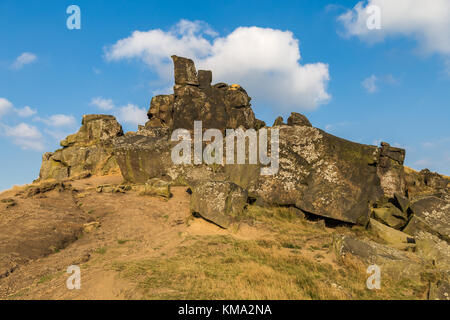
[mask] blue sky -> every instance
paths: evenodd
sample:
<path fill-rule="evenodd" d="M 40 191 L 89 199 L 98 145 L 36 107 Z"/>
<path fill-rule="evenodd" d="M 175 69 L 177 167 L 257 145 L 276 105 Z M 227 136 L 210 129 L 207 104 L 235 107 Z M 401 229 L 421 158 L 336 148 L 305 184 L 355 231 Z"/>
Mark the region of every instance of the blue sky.
<path fill-rule="evenodd" d="M 215 82 L 224 81 L 240 83 L 250 94 L 256 116 L 271 125 L 278 114 L 287 117 L 292 110 L 306 114 L 313 125 L 343 138 L 366 144 L 378 144 L 381 140 L 407 149 L 406 164 L 416 169 L 428 168 L 450 176 L 450 0 L 435 0 L 425 8 L 427 1 L 409 0 L 390 1 L 374 0 L 357 5 L 359 1 L 278 1 L 275 7 L 271 1 L 111 1 L 91 0 L 65 1 L 61 0 L 27 1 L 1 0 L 0 5 L 0 126 L 0 190 L 29 182 L 38 177 L 42 153 L 57 150 L 59 140 L 79 129 L 82 114 L 111 113 L 118 117 L 126 131 L 136 130 L 138 122 L 145 122 L 145 114 L 152 96 L 157 93 L 167 92 L 172 84 L 169 54 L 191 55 L 201 67 L 212 67 Z M 381 6 L 381 30 L 360 29 L 368 3 Z M 68 5 L 77 4 L 81 10 L 81 30 L 69 30 L 66 25 Z M 247 45 L 260 38 L 268 40 L 253 46 Z"/>

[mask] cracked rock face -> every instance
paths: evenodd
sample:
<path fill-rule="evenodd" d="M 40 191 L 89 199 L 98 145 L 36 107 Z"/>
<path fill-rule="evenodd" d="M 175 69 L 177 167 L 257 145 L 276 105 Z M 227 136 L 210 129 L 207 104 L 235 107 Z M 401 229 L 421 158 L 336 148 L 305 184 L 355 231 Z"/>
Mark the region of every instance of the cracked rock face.
<path fill-rule="evenodd" d="M 83 115 L 82 125 L 78 132 L 69 136 L 60 143 L 63 148 L 51 153 L 44 153 L 39 178 L 43 180 L 50 179 L 61 180 L 89 174 L 107 174 L 118 170 L 118 166 L 112 149 L 111 139 L 123 135 L 122 127 L 113 116 L 107 115 Z"/>
<path fill-rule="evenodd" d="M 304 211 L 345 222 L 365 224 L 368 220 L 369 214 L 369 203 L 378 199 L 382 194 L 379 178 L 377 174 L 376 161 L 377 147 L 369 146 L 355 143 L 333 136 L 319 129 L 307 126 L 294 126 L 280 125 L 279 171 L 276 175 L 268 176 L 259 175 L 259 170 L 252 170 L 250 166 L 233 166 L 230 180 L 248 189 L 250 195 L 272 205 L 292 205 Z"/>
<path fill-rule="evenodd" d="M 392 198 L 396 192 L 402 194 L 405 192 L 406 188 L 404 169 L 403 165 L 405 156 L 405 150 L 400 148 L 391 147 L 388 143 L 382 142 L 379 151 L 379 155 L 378 174 L 380 178 L 382 188 L 385 196 Z"/>
<path fill-rule="evenodd" d="M 450 201 L 432 196 L 426 197 L 411 204 L 411 208 L 414 214 L 409 223 L 403 231 L 408 234 L 415 235 L 422 231 L 431 233 L 448 242 L 450 242 Z"/>

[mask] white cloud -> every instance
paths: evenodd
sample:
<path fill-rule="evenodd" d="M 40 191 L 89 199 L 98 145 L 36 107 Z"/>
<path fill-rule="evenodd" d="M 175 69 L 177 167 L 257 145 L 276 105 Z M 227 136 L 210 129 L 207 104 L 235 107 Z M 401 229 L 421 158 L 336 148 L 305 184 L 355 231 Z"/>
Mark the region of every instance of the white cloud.
<path fill-rule="evenodd" d="M 115 106 L 112 99 L 105 99 L 101 97 L 96 97 L 91 100 L 90 105 L 95 106 L 103 110 L 111 110 L 115 108 Z"/>
<path fill-rule="evenodd" d="M 24 52 L 26 53 L 22 53 L 19 57 L 18 56 L 12 66 L 15 69 L 20 69 L 24 66 L 31 63 L 35 62 L 37 60 L 37 56 L 35 54 L 28 52 Z"/>
<path fill-rule="evenodd" d="M 32 109 L 28 106 L 24 106 L 26 107 L 19 109 L 15 109 L 15 112 L 21 117 L 28 117 L 33 115 L 37 113 L 37 111 Z"/>
<path fill-rule="evenodd" d="M 128 124 L 137 125 L 144 125 L 145 123 L 148 119 L 146 110 L 143 108 L 139 108 L 138 106 L 131 104 L 127 105 L 119 108 L 116 113 L 117 117 L 120 121 Z"/>
<path fill-rule="evenodd" d="M 7 113 L 13 109 L 13 104 L 8 100 L 4 98 L 0 98 L 0 117 L 5 114 Z"/>
<path fill-rule="evenodd" d="M 20 123 L 20 124 L 14 127 L 10 127 L 6 126 L 6 131 L 5 131 L 7 136 L 21 138 L 36 139 L 41 138 L 41 134 L 37 128 L 33 126 L 31 126 L 25 123 Z"/>
<path fill-rule="evenodd" d="M 400 84 L 400 81 L 391 74 L 387 74 L 383 75 L 372 75 L 368 77 L 361 82 L 361 84 L 367 91 L 367 92 L 371 94 L 376 92 L 379 91 L 380 87 L 385 86 L 395 86 Z"/>
<path fill-rule="evenodd" d="M 18 145 L 24 149 L 29 149 L 33 150 L 40 151 L 44 150 L 44 144 L 42 140 L 42 135 L 39 130 L 35 127 L 25 123 L 21 123 L 16 126 L 11 127 L 2 124 L 4 131 L 4 135 L 11 138 L 14 144 Z"/>
<path fill-rule="evenodd" d="M 450 143 L 450 137 L 446 137 L 448 138 L 444 138 L 438 139 L 434 141 L 430 141 L 422 142 L 421 145 L 422 147 L 427 148 L 434 148 L 438 147 L 442 149 L 443 145 L 448 144 Z"/>
<path fill-rule="evenodd" d="M 363 80 L 361 84 L 366 89 L 368 93 L 375 93 L 378 89 L 377 83 L 379 78 L 374 75 L 371 75 L 371 76 Z"/>
<path fill-rule="evenodd" d="M 251 27 L 239 27 L 225 37 L 218 37 L 205 23 L 181 20 L 176 26 L 167 32 L 157 29 L 146 31 L 134 31 L 130 37 L 118 41 L 113 45 L 105 49 L 106 59 L 112 61 L 135 58 L 139 59 L 155 70 L 164 82 L 163 87 L 167 86 L 172 80 L 173 70 L 170 55 L 177 55 L 194 59 L 198 69 L 212 69 L 215 82 L 240 83 L 257 101 L 264 101 L 273 104 L 274 108 L 287 110 L 294 107 L 305 110 L 311 110 L 331 99 L 326 87 L 329 80 L 328 65 L 323 63 L 300 64 L 300 56 L 299 42 L 290 31 L 284 31 L 267 28 Z"/>
<path fill-rule="evenodd" d="M 112 99 L 108 99 L 100 97 L 96 97 L 91 100 L 90 105 L 95 106 L 101 109 L 111 111 L 117 118 L 121 122 L 132 125 L 143 125 L 148 119 L 146 110 L 144 108 L 140 108 L 136 105 L 130 103 L 124 106 L 117 107 Z"/>
<path fill-rule="evenodd" d="M 62 127 L 73 126 L 76 124 L 76 120 L 73 116 L 69 115 L 60 114 L 56 114 L 46 118 L 43 118 L 37 117 L 33 120 L 42 122 L 49 126 L 56 127 Z"/>
<path fill-rule="evenodd" d="M 449 76 L 450 76 L 450 58 L 449 56 L 446 60 L 445 58 L 444 65 L 444 72 L 443 70 L 444 74 L 445 74 Z"/>
<path fill-rule="evenodd" d="M 392 36 L 405 36 L 414 38 L 417 42 L 420 50 L 425 53 L 437 53 L 446 56 L 450 55 L 450 1 L 446 0 L 434 0 L 430 1 L 418 0 L 371 0 L 358 2 L 353 9 L 347 11 L 337 18 L 343 24 L 345 31 L 345 36 L 356 36 L 365 41 L 372 43 L 382 41 L 386 38 Z M 381 10 L 381 29 L 369 30 L 366 25 L 368 17 L 367 8 L 373 5 L 378 6 Z"/>

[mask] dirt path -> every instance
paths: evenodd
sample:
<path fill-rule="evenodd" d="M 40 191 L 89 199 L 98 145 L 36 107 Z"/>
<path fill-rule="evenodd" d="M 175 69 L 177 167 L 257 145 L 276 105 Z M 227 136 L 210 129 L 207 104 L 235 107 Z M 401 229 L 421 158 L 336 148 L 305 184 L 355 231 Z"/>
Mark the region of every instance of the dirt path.
<path fill-rule="evenodd" d="M 153 257 L 170 256 L 175 248 L 186 242 L 186 235 L 225 235 L 231 232 L 199 219 L 192 219 L 189 210 L 189 197 L 185 187 L 175 187 L 171 189 L 173 196 L 170 200 L 154 197 L 140 196 L 134 192 L 120 193 L 96 193 L 95 187 L 102 184 L 118 184 L 121 180 L 120 175 L 119 176 L 95 177 L 70 183 L 77 192 L 69 191 L 58 192 L 54 190 L 43 195 L 17 200 L 18 204 L 15 208 L 1 214 L 2 227 L 10 229 L 2 235 L 5 243 L 33 241 L 33 234 L 24 240 L 23 228 L 35 230 L 36 241 L 44 237 L 42 233 L 50 232 L 56 222 L 61 222 L 69 216 L 76 221 L 77 229 L 89 222 L 91 230 L 84 230 L 66 247 L 46 254 L 45 249 L 40 252 L 45 257 L 32 257 L 27 261 L 19 261 L 12 272 L 0 280 L 0 298 L 37 299 L 140 299 L 139 294 L 130 283 L 120 277 L 113 267 L 113 263 L 131 261 Z M 70 276 L 65 272 L 70 265 L 77 265 L 81 267 L 82 290 L 67 290 L 66 279 Z M 237 233 L 236 237 L 247 238 L 257 235 L 248 227 Z M 5 198 L 13 196 L 12 192 L 1 195 Z M 21 232 L 22 238 L 15 237 Z M 44 218 L 41 211 L 47 212 Z M 63 217 L 55 222 L 59 215 Z M 64 212 L 57 213 L 64 207 Z M 44 248 L 49 243 L 43 242 Z"/>

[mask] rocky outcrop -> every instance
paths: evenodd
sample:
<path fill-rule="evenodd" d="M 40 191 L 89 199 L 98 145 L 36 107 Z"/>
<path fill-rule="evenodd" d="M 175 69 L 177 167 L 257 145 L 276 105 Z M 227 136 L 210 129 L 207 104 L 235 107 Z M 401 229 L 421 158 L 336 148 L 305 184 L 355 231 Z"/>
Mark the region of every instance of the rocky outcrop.
<path fill-rule="evenodd" d="M 213 168 L 207 165 L 174 165 L 171 160 L 171 149 L 175 144 L 169 141 L 167 136 L 158 138 L 139 135 L 115 139 L 115 153 L 124 178 L 132 182 L 144 182 L 153 177 L 168 177 L 175 181 L 183 181 L 188 184 L 200 180 L 226 180 L 234 183 L 247 190 L 251 196 L 269 205 L 291 205 L 308 212 L 325 217 L 352 223 L 367 223 L 369 216 L 369 203 L 374 202 L 383 195 L 376 167 L 378 148 L 354 143 L 335 137 L 315 128 L 306 126 L 285 126 L 280 127 L 280 159 L 278 174 L 270 176 L 261 176 L 260 165 L 226 165 Z"/>
<path fill-rule="evenodd" d="M 283 118 L 283 117 L 280 116 L 276 118 L 273 124 L 273 128 L 274 127 L 285 125 Z"/>
<path fill-rule="evenodd" d="M 312 127 L 312 126 L 309 120 L 303 115 L 298 113 L 292 112 L 288 120 L 287 124 L 290 126 L 305 126 Z"/>
<path fill-rule="evenodd" d="M 82 126 L 76 134 L 70 135 L 60 143 L 63 148 L 51 153 L 44 153 L 39 178 L 43 180 L 50 179 L 63 180 L 69 178 L 84 176 L 91 174 L 97 174 L 101 175 L 115 172 L 119 170 L 113 150 L 111 139 L 123 135 L 122 127 L 113 116 L 107 115 L 84 115 L 82 122 Z"/>
<path fill-rule="evenodd" d="M 172 183 L 189 185 L 193 191 L 193 197 L 209 198 L 196 193 L 206 193 L 199 186 L 205 184 L 214 195 L 214 188 L 224 188 L 228 190 L 233 185 L 259 203 L 270 206 L 288 206 L 309 214 L 349 223 L 367 225 L 371 217 L 389 227 L 415 235 L 415 229 L 424 230 L 424 210 L 419 208 L 426 188 L 428 196 L 436 196 L 437 192 L 447 192 L 447 179 L 428 171 L 415 174 L 405 172 L 403 165 L 406 150 L 393 147 L 383 141 L 380 147 L 358 144 L 334 136 L 314 127 L 304 115 L 292 113 L 285 124 L 280 116 L 268 130 L 269 136 L 278 129 L 279 135 L 279 161 L 276 175 L 261 175 L 262 164 L 213 164 L 180 165 L 172 163 L 171 152 L 176 143 L 169 140 L 173 131 L 180 128 L 193 130 L 194 121 L 201 120 L 203 129 L 214 128 L 223 132 L 227 129 L 262 129 L 266 123 L 256 119 L 250 104 L 251 99 L 244 88 L 236 84 L 230 85 L 223 83 L 212 84 L 212 71 L 196 70 L 193 60 L 173 56 L 175 81 L 174 94 L 153 96 L 148 113 L 149 121 L 137 131 L 123 135 L 121 127 L 112 116 L 85 116 L 80 131 L 61 142 L 63 149 L 45 155 L 41 171 L 41 178 L 64 179 L 83 172 L 94 174 L 106 173 L 119 167 L 124 179 L 131 183 L 147 183 L 149 179 L 158 178 Z M 212 214 L 212 209 L 200 212 L 207 205 L 193 206 L 208 219 L 220 219 L 227 209 L 225 203 L 217 213 Z M 425 223 L 443 238 L 449 235 L 441 220 Z M 446 211 L 446 207 L 439 204 L 436 210 Z M 433 217 L 441 217 L 433 211 Z"/>
<path fill-rule="evenodd" d="M 202 121 L 203 129 L 212 128 L 224 130 L 228 128 L 237 128 L 242 125 L 245 128 L 260 128 L 263 124 L 256 119 L 250 104 L 251 99 L 243 88 L 238 85 L 229 85 L 221 83 L 211 86 L 212 76 L 211 71 L 199 70 L 198 75 L 193 61 L 182 57 L 172 56 L 174 64 L 175 83 L 173 95 L 163 95 L 154 97 L 151 102 L 150 108 L 148 112 L 149 120 L 148 126 L 153 127 L 167 127 L 171 129 L 181 128 L 191 130 L 193 129 L 194 121 Z"/>
<path fill-rule="evenodd" d="M 409 168 L 405 168 L 405 178 L 407 191 L 411 199 L 419 199 L 424 196 L 427 196 L 445 193 L 448 194 L 450 186 L 450 179 L 447 178 L 437 173 L 431 171 L 427 169 L 422 170 L 419 172 L 413 170 Z"/>
<path fill-rule="evenodd" d="M 174 56 L 175 81 L 174 95 L 159 96 L 153 97 L 148 115 L 150 119 L 145 126 L 140 127 L 136 135 L 125 136 L 114 140 L 115 153 L 124 178 L 132 182 L 144 182 L 151 178 L 168 178 L 190 184 L 198 180 L 229 181 L 248 191 L 248 195 L 268 205 L 293 206 L 306 212 L 324 217 L 352 223 L 367 224 L 370 214 L 371 204 L 376 203 L 382 196 L 393 197 L 394 193 L 405 194 L 405 188 L 403 170 L 404 150 L 391 147 L 384 142 L 380 148 L 354 143 L 334 136 L 314 127 L 304 115 L 292 113 L 286 126 L 281 117 L 275 121 L 274 125 L 279 131 L 279 169 L 277 174 L 270 176 L 260 175 L 261 166 L 250 164 L 217 166 L 213 168 L 204 164 L 193 166 L 174 165 L 169 155 L 174 144 L 168 140 L 173 129 L 179 128 L 192 129 L 195 120 L 202 120 L 203 128 L 234 129 L 240 127 L 261 129 L 265 124 L 255 119 L 250 103 L 250 98 L 241 86 L 219 83 L 211 86 L 212 74 L 208 71 L 196 71 L 192 60 Z M 402 221 L 402 227 L 407 221 Z"/>

